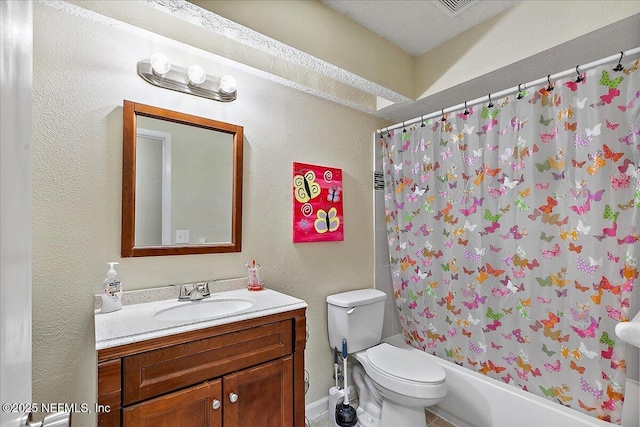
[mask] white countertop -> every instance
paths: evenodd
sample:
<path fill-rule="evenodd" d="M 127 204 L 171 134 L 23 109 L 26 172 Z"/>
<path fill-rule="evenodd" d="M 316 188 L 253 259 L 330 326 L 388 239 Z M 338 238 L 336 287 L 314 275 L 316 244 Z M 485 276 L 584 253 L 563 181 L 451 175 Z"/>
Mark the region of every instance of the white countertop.
<path fill-rule="evenodd" d="M 196 304 L 200 302 L 179 302 L 176 297 L 168 300 L 126 305 L 119 311 L 108 313 L 101 313 L 99 309 L 95 311 L 95 326 L 96 350 L 108 348 L 210 327 L 308 307 L 307 303 L 300 299 L 268 289 L 252 292 L 245 289 L 224 292 L 212 293 L 210 298 L 202 299 L 203 303 L 218 299 L 240 299 L 252 302 L 252 306 L 243 311 L 211 319 L 182 321 L 171 321 L 155 319 L 154 314 L 162 310 L 187 304 Z"/>

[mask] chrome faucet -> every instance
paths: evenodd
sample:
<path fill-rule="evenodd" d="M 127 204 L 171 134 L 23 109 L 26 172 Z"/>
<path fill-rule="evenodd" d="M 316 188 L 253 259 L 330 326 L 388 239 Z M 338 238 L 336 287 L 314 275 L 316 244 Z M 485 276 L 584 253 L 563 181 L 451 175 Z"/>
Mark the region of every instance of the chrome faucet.
<path fill-rule="evenodd" d="M 185 284 L 177 285 L 172 286 L 179 286 L 180 288 L 178 299 L 178 301 L 195 301 L 210 297 L 209 282 L 204 282 L 200 283 Z"/>

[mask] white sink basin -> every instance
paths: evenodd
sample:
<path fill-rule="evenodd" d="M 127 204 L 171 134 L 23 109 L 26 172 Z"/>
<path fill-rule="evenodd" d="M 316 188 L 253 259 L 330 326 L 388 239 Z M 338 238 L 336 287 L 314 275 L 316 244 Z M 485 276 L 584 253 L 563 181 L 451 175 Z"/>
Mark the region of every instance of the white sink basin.
<path fill-rule="evenodd" d="M 249 308 L 254 304 L 250 301 L 239 299 L 222 299 L 218 300 L 208 300 L 181 303 L 180 305 L 160 311 L 154 314 L 154 317 L 159 320 L 172 321 L 190 321 L 210 319 L 237 313 Z"/>

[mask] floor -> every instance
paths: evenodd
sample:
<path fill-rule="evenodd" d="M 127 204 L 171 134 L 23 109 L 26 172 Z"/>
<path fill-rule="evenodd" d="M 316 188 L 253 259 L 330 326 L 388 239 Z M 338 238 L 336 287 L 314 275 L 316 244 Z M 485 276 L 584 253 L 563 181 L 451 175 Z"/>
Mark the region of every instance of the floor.
<path fill-rule="evenodd" d="M 426 419 L 428 427 L 456 427 L 455 425 L 450 423 L 427 410 L 425 411 Z M 309 420 L 308 427 L 334 427 L 334 425 L 329 417 L 329 412 L 324 412 L 324 413 L 315 418 Z"/>

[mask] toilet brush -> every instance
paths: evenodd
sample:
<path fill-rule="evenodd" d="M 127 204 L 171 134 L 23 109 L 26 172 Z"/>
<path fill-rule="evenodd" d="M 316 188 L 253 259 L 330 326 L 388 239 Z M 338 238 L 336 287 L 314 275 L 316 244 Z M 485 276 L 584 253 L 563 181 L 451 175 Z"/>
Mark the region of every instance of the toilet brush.
<path fill-rule="evenodd" d="M 347 339 L 342 339 L 343 372 L 344 399 L 342 404 L 338 403 L 335 410 L 335 419 L 337 424 L 342 427 L 352 427 L 357 425 L 357 414 L 355 409 L 349 404 L 348 385 L 347 358 Z"/>

